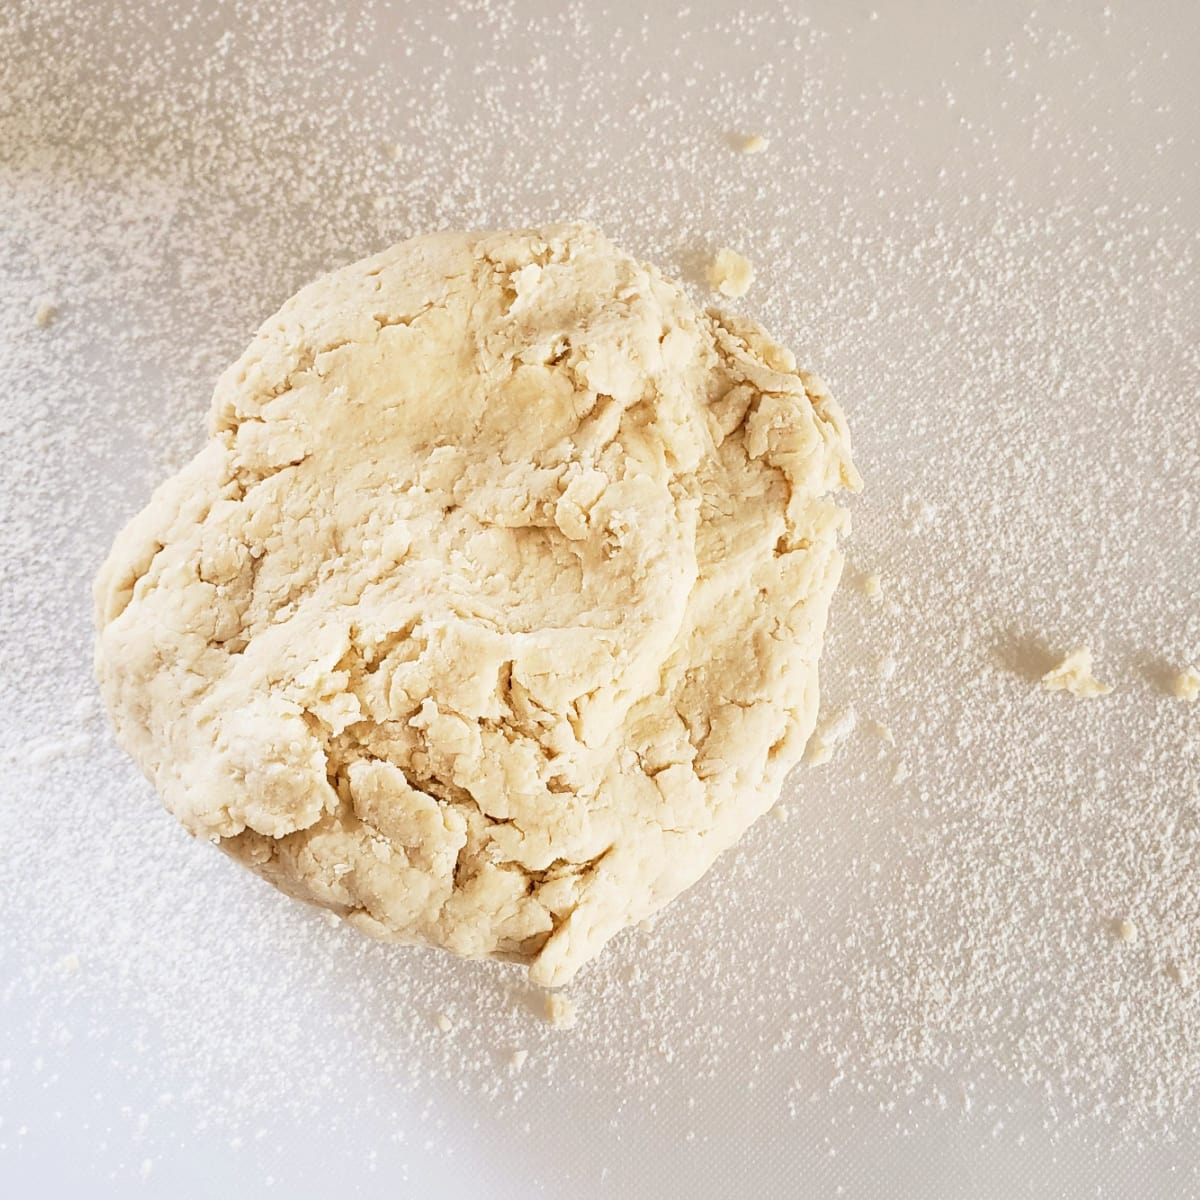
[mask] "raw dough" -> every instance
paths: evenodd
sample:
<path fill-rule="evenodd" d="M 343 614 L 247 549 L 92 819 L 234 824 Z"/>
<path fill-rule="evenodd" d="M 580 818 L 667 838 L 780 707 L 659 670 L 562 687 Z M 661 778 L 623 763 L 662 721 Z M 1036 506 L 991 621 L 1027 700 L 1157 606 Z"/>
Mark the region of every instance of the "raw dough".
<path fill-rule="evenodd" d="M 754 279 L 754 268 L 747 258 L 728 248 L 720 248 L 709 266 L 707 272 L 708 282 L 713 289 L 728 297 L 735 298 L 744 296 Z"/>
<path fill-rule="evenodd" d="M 1071 652 L 1058 666 L 1042 676 L 1042 686 L 1048 690 L 1065 690 L 1080 697 L 1093 698 L 1111 693 L 1112 687 L 1097 680 L 1092 673 L 1092 654 L 1089 648 L 1081 647 Z"/>
<path fill-rule="evenodd" d="M 552 1025 L 561 1029 L 571 1029 L 577 1024 L 577 1013 L 574 1003 L 560 993 L 554 992 L 546 992 L 544 1004 L 545 1019 Z"/>
<path fill-rule="evenodd" d="M 845 741 L 857 728 L 858 716 L 855 707 L 851 705 L 824 718 L 808 744 L 807 761 L 812 765 L 822 765 L 830 761 L 836 747 Z"/>
<path fill-rule="evenodd" d="M 1116 923 L 1116 933 L 1120 940 L 1127 943 L 1136 943 L 1140 938 L 1140 931 L 1138 927 L 1134 922 L 1127 918 L 1121 918 Z"/>
<path fill-rule="evenodd" d="M 696 310 L 680 289 L 582 225 L 536 231 L 422 236 L 318 280 L 289 301 L 216 384 L 209 443 L 120 534 L 97 580 L 97 674 L 119 737 L 180 820 L 294 896 L 328 907 L 370 935 L 526 962 L 535 983 L 562 985 L 613 936 L 686 889 L 771 804 L 814 727 L 818 655 L 841 560 L 837 542 L 846 518 L 829 493 L 858 486 L 841 413 L 819 382 L 750 320 Z"/>
<path fill-rule="evenodd" d="M 1178 674 L 1173 681 L 1172 688 L 1173 694 L 1178 698 L 1194 703 L 1200 696 L 1200 672 L 1192 668 L 1188 668 Z"/>

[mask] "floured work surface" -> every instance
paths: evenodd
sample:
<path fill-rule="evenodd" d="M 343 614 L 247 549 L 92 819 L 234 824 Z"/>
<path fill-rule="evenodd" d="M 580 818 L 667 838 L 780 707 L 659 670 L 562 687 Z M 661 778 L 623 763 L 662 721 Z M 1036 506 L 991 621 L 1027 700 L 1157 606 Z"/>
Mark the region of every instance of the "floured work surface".
<path fill-rule="evenodd" d="M 1194 10 L 1151 6 L 879 13 L 657 12 L 632 25 L 585 6 L 543 15 L 494 5 L 377 22 L 282 4 L 226 34 L 212 16 L 147 30 L 144 12 L 111 20 L 52 2 L 22 21 L 0 69 L 5 468 L 4 806 L 4 1067 L 0 1170 L 42 1183 L 80 1163 L 115 1194 L 141 1173 L 180 1196 L 201 1176 L 243 1187 L 327 1188 L 348 1174 L 451 1189 L 489 1169 L 496 1194 L 592 1194 L 778 1192 L 801 1172 L 816 1195 L 1012 1194 L 1030 1190 L 1194 1193 L 1198 1058 L 1197 705 L 1173 693 L 1197 658 L 1196 221 Z M 744 254 L 756 272 L 742 305 L 825 378 L 848 412 L 867 489 L 856 502 L 846 581 L 833 606 L 822 717 L 829 760 L 793 774 L 782 808 L 649 929 L 629 932 L 570 988 L 574 1028 L 551 1028 L 513 967 L 458 963 L 329 927 L 188 840 L 104 736 L 89 683 L 88 583 L 115 531 L 157 480 L 195 454 L 210 380 L 241 351 L 260 318 L 320 271 L 424 229 L 510 225 L 584 218 L 711 300 L 704 269 L 722 246 Z M 1040 679 L 1085 646 L 1103 696 L 1045 690 Z"/>

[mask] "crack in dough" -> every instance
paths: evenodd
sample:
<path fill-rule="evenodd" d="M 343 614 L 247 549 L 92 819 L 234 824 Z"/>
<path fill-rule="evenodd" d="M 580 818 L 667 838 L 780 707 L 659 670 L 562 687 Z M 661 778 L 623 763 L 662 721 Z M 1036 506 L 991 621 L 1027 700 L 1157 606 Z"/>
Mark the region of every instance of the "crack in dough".
<path fill-rule="evenodd" d="M 580 224 L 511 233 L 445 233 L 414 239 L 315 281 L 268 321 L 215 387 L 208 445 L 123 529 L 96 581 L 98 678 L 119 738 L 180 820 L 292 895 L 329 908 L 372 936 L 524 962 L 537 984 L 561 986 L 615 934 L 651 914 L 692 883 L 773 801 L 811 733 L 817 708 L 817 663 L 847 520 L 833 494 L 858 487 L 843 417 L 825 389 L 751 321 L 696 309 L 679 288 Z"/>

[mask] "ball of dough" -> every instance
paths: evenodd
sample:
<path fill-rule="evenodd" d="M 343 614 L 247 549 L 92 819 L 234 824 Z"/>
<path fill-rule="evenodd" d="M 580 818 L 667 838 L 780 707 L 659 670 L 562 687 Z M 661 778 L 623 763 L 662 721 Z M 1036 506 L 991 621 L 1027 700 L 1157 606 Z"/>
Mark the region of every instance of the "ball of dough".
<path fill-rule="evenodd" d="M 562 985 L 615 934 L 678 896 L 773 802 L 815 723 L 818 651 L 841 564 L 837 541 L 846 519 L 831 494 L 858 485 L 842 415 L 822 386 L 752 322 L 695 308 L 682 290 L 584 225 L 505 233 L 446 233 L 416 238 L 317 280 L 285 304 L 215 387 L 208 444 L 120 534 L 96 582 L 98 678 L 119 738 L 178 819 L 292 895 L 333 910 L 369 935 L 522 962 L 537 984 Z"/>

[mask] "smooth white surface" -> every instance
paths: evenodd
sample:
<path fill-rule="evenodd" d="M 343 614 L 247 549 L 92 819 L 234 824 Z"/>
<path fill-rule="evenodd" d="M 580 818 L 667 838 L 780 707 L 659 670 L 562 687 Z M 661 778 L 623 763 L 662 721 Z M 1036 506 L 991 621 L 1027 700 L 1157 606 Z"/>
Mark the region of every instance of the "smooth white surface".
<path fill-rule="evenodd" d="M 317 53 L 300 5 L 255 37 L 237 37 L 237 12 L 208 3 L 112 24 L 109 5 L 29 7 L 5 74 L 78 119 L 78 132 L 0 171 L 0 211 L 53 213 L 56 188 L 71 191 L 73 215 L 95 189 L 95 222 L 39 225 L 38 239 L 4 247 L 7 354 L 0 357 L 6 424 L 49 418 L 40 458 L 6 474 L 5 537 L 21 564 L 6 593 L 0 974 L 0 1190 L 12 1195 L 389 1196 L 1189 1196 L 1200 1188 L 1192 1113 L 1142 1135 L 1083 1112 L 1065 1121 L 1061 1097 L 975 1062 L 938 1061 L 902 1092 L 864 1063 L 840 1092 L 836 1047 L 772 1053 L 773 1023 L 825 1012 L 890 950 L 870 939 L 875 904 L 928 903 L 929 957 L 948 956 L 954 904 L 929 883 L 945 831 L 936 792 L 959 774 L 999 787 L 1024 754 L 1040 756 L 1046 789 L 1070 793 L 1058 748 L 1086 741 L 1133 804 L 1189 803 L 1195 758 L 1141 779 L 1129 765 L 1139 737 L 1194 737 L 1197 713 L 1161 712 L 1148 685 L 1121 710 L 1041 709 L 1017 728 L 987 728 L 989 695 L 1021 696 L 1022 677 L 970 690 L 1004 629 L 1057 647 L 1086 635 L 1107 650 L 1102 666 L 1132 682 L 1145 655 L 1197 653 L 1195 359 L 1154 363 L 1165 320 L 1196 329 L 1195 279 L 1170 280 L 1154 251 L 1194 263 L 1198 187 L 1195 5 L 944 4 L 692 5 L 643 15 L 625 7 L 516 6 L 507 27 L 470 6 L 346 12 L 346 43 Z M 824 772 L 797 775 L 789 823 L 764 822 L 644 939 L 626 938 L 579 988 L 580 1029 L 566 1036 L 541 1028 L 512 972 L 370 945 L 326 929 L 179 832 L 95 725 L 87 759 L 29 765 L 29 753 L 89 690 L 87 581 L 112 533 L 199 429 L 213 372 L 238 351 L 257 321 L 315 270 L 369 251 L 357 211 L 381 190 L 378 175 L 359 178 L 362 130 L 345 125 L 347 177 L 276 199 L 289 224 L 268 219 L 261 183 L 231 174 L 227 243 L 179 244 L 203 228 L 147 132 L 145 172 L 105 176 L 104 120 L 125 118 L 76 65 L 81 34 L 99 78 L 116 37 L 155 56 L 206 57 L 227 26 L 236 32 L 219 87 L 197 109 L 197 136 L 239 137 L 238 92 L 313 54 L 311 88 L 297 88 L 291 141 L 303 155 L 307 114 L 330 102 L 330 54 L 372 79 L 375 92 L 338 94 L 339 112 L 392 96 L 395 137 L 412 148 L 369 236 L 380 243 L 422 227 L 589 215 L 630 248 L 694 279 L 705 249 L 728 242 L 754 259 L 759 278 L 744 304 L 830 379 L 849 412 L 869 490 L 858 510 L 851 559 L 895 582 L 902 608 L 880 619 L 848 590 L 826 664 L 831 702 L 876 703 L 862 664 L 908 626 L 901 668 L 977 697 L 956 729 L 976 739 L 958 748 L 903 705 L 874 705 L 916 759 L 919 788 L 892 787 L 866 739 L 852 740 Z M 1091 348 L 1087 320 L 1054 306 L 1076 278 L 1059 261 L 1103 262 L 1114 226 L 1141 240 L 1112 259 L 1145 270 L 1123 324 L 1125 363 L 1113 363 L 1111 337 Z M 140 290 L 107 296 L 92 278 L 72 311 L 71 248 L 118 256 L 136 234 Z M 986 298 L 912 265 L 972 230 L 1004 252 L 977 260 Z M 1119 563 L 1077 553 L 1112 510 L 1095 489 L 1128 489 Z M 1169 418 L 1156 443 L 1107 392 L 1118 370 L 1154 376 L 1141 419 Z M 1061 326 L 1066 387 L 1057 393 L 1022 359 L 1053 322 Z M 1028 894 L 1010 897 L 1015 914 L 1059 905 L 1056 868 L 1029 849 Z M 1147 865 L 1122 847 L 1110 872 L 1079 903 L 1105 912 Z M 899 536 L 903 498 L 930 491 L 941 506 L 931 543 Z M 19 315 L 48 286 L 63 303 L 55 338 L 35 343 Z M 1022 528 L 1022 601 L 982 545 Z M 1029 496 L 1001 445 L 1007 429 L 1046 450 Z M 1005 308 L 996 270 L 1037 275 L 1036 312 Z M 895 368 L 925 342 L 934 357 L 915 396 Z M 1080 825 L 1080 862 L 1119 844 L 1120 832 Z M 0 117 L 44 136 L 27 97 L 13 92 Z M 767 153 L 739 159 L 726 140 L 737 129 L 770 137 Z M 951 339 L 964 307 L 986 333 L 959 356 Z M 144 216 L 122 226 L 122 196 L 163 212 L 158 238 Z M 754 179 L 787 162 L 795 206 Z M 432 1015 L 444 1007 L 471 1039 L 430 1037 Z M 532 1051 L 517 1094 L 503 1063 L 517 1043 Z M 867 900 L 860 867 L 878 861 L 887 898 Z M 971 357 L 990 338 L 1013 387 Z M 114 357 L 128 328 L 140 328 L 136 369 Z M 1029 225 L 994 236 L 996 215 L 1020 210 Z M 76 49 L 60 63 L 47 53 L 57 27 Z M 237 286 L 212 309 L 224 259 Z M 1014 499 L 999 517 L 986 509 L 1009 479 Z M 1098 396 L 1075 387 L 1094 353 Z M 49 523 L 49 549 L 34 549 L 25 532 Z M 998 1016 L 997 1043 L 1027 1036 Z M 1058 236 L 1041 216 L 1076 212 Z M 1197 913 L 1177 915 L 1192 945 Z M 1173 1021 L 1195 1031 L 1195 1006 Z"/>

